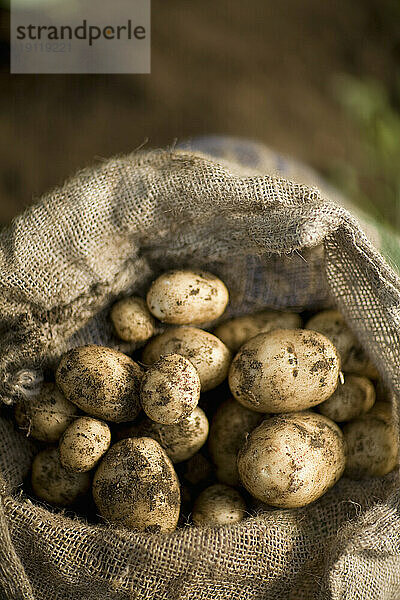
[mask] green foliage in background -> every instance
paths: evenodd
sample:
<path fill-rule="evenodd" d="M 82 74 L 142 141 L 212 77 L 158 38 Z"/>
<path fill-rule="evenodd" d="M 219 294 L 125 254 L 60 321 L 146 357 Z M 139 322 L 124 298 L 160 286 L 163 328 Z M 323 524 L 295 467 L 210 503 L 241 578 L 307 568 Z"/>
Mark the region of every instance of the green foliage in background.
<path fill-rule="evenodd" d="M 334 182 L 348 196 L 379 220 L 385 222 L 397 232 L 400 232 L 400 74 L 398 74 L 393 88 L 390 92 L 377 80 L 361 80 L 351 76 L 343 75 L 336 79 L 334 87 L 336 96 L 348 115 L 360 132 L 362 164 L 357 166 L 341 163 L 335 165 L 330 175 Z"/>

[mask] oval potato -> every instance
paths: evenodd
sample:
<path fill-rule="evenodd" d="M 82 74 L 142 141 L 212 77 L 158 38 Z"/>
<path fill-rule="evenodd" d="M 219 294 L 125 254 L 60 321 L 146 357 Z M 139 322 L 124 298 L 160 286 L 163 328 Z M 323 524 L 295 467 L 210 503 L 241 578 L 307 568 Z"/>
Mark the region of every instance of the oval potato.
<path fill-rule="evenodd" d="M 154 439 L 146 438 L 127 438 L 113 445 L 102 460 L 97 469 L 93 481 L 93 498 L 102 516 L 107 520 L 127 528 L 154 533 L 164 533 L 174 531 L 178 522 L 180 507 L 180 493 L 179 482 L 173 466 L 167 455 L 161 447 Z"/>
<path fill-rule="evenodd" d="M 332 396 L 318 406 L 318 411 L 329 418 L 338 423 L 348 421 L 361 416 L 369 411 L 375 403 L 375 389 L 371 381 L 364 377 L 352 375 L 346 375 L 343 384 L 339 384 Z"/>
<path fill-rule="evenodd" d="M 134 420 L 140 411 L 140 386 L 143 373 L 141 367 L 126 355 L 110 348 L 96 345 L 88 345 L 70 350 L 62 357 L 56 372 L 56 383 L 68 399 L 89 415 L 111 422 L 121 422 Z"/>
<path fill-rule="evenodd" d="M 342 364 L 346 361 L 351 349 L 357 342 L 354 335 L 346 323 L 342 314 L 336 310 L 324 310 L 311 317 L 306 324 L 305 328 L 321 333 L 331 341 L 340 355 Z"/>
<path fill-rule="evenodd" d="M 203 490 L 196 500 L 194 504 L 192 515 L 192 519 L 195 525 L 213 527 L 218 526 L 231 525 L 242 521 L 245 515 L 246 505 L 244 499 L 238 491 L 231 487 L 221 484 L 215 484 Z"/>
<path fill-rule="evenodd" d="M 197 406 L 191 414 L 177 423 L 166 425 L 153 422 L 149 419 L 145 419 L 139 424 L 131 429 L 132 433 L 136 430 L 136 435 L 149 437 L 155 439 L 163 448 L 173 463 L 178 463 L 189 459 L 204 445 L 207 439 L 209 431 L 209 425 L 208 420 L 203 410 Z"/>
<path fill-rule="evenodd" d="M 216 467 L 216 471 L 217 479 L 222 483 L 235 486 L 240 483 L 237 465 L 237 459 L 238 451 L 244 443 L 247 436 L 266 416 L 248 409 L 243 406 L 233 399 L 228 399 L 219 406 L 211 422 L 208 445 L 211 457 Z"/>
<path fill-rule="evenodd" d="M 339 480 L 345 468 L 346 448 L 342 432 L 334 422 L 322 415 L 306 411 L 297 413 L 276 416 L 263 422 L 251 433 L 238 455 L 238 469 L 240 478 L 245 488 L 256 498 L 270 505 L 281 508 L 291 508 L 304 506 L 318 499 Z"/>
<path fill-rule="evenodd" d="M 200 398 L 200 380 L 197 370 L 189 360 L 180 355 L 173 354 L 162 357 L 147 370 L 142 379 L 140 395 L 143 410 L 150 419 L 160 424 L 172 424 L 190 415 L 196 407 Z"/>
<path fill-rule="evenodd" d="M 384 476 L 390 472 L 399 464 L 399 446 L 398 435 L 394 424 L 391 405 L 383 402 L 377 402 L 367 414 L 346 424 L 342 430 L 348 447 L 348 454 L 345 475 L 353 480 Z"/>
<path fill-rule="evenodd" d="M 89 417 L 84 416 L 77 419 L 66 429 L 59 443 L 59 453 L 61 463 L 65 469 L 76 472 L 85 472 L 93 469 L 101 458 L 109 448 L 111 440 L 111 433 L 107 424 L 102 421 Z"/>
<path fill-rule="evenodd" d="M 213 332 L 232 352 L 237 352 L 241 346 L 253 337 L 262 332 L 268 332 L 277 329 L 293 329 L 300 328 L 302 324 L 300 315 L 293 313 L 277 311 L 264 311 L 251 315 L 245 315 L 231 319 L 219 325 Z"/>
<path fill-rule="evenodd" d="M 280 413 L 297 411 L 310 408 L 322 402 L 331 396 L 336 389 L 340 367 L 340 360 L 338 354 L 331 341 L 320 333 L 308 330 L 285 330 L 280 329 L 267 333 L 261 333 L 244 344 L 231 364 L 229 375 L 229 385 L 235 399 L 249 409 L 264 413 Z"/>
<path fill-rule="evenodd" d="M 40 392 L 37 396 L 25 401 L 18 403 L 15 408 L 15 419 L 19 427 L 27 431 L 27 433 L 37 440 L 45 442 L 57 442 L 67 427 L 73 420 L 78 411 L 77 407 L 66 399 L 54 383 L 44 383 L 41 388 Z"/>
<path fill-rule="evenodd" d="M 120 300 L 113 305 L 110 313 L 110 317 L 118 337 L 125 341 L 138 343 L 145 342 L 155 334 L 155 321 L 148 309 L 146 302 L 141 297 L 129 297 Z"/>
<path fill-rule="evenodd" d="M 31 480 L 33 491 L 37 497 L 49 503 L 61 506 L 67 506 L 73 504 L 80 496 L 85 494 L 90 488 L 90 483 L 91 479 L 89 473 L 75 473 L 67 471 L 61 464 L 57 447 L 40 451 L 35 457 L 32 465 Z"/>
<path fill-rule="evenodd" d="M 152 314 L 162 322 L 179 325 L 199 325 L 214 320 L 222 315 L 227 305 L 229 298 L 229 293 L 224 283 L 217 276 L 205 271 L 173 270 L 160 275 L 152 284 L 147 294 L 147 305 Z"/>
<path fill-rule="evenodd" d="M 159 360 L 162 356 L 170 354 L 179 354 L 188 359 L 196 368 L 200 378 L 202 392 L 207 391 L 219 385 L 227 377 L 231 358 L 231 354 L 228 348 L 215 336 L 198 328 L 190 327 L 174 327 L 153 338 L 145 347 L 142 357 L 143 362 L 150 365 Z"/>

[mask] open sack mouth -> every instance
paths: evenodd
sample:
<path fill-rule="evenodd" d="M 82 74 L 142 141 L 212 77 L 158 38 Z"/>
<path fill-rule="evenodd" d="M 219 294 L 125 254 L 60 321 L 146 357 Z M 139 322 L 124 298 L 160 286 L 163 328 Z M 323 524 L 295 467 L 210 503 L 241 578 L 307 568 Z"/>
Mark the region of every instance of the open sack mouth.
<path fill-rule="evenodd" d="M 303 322 L 288 329 L 299 331 L 319 311 L 338 308 L 375 368 L 389 400 L 399 394 L 399 279 L 361 230 L 358 222 L 348 211 L 323 198 L 316 189 L 264 174 L 262 154 L 255 168 L 240 162 L 233 154 L 216 160 L 207 154 L 185 150 L 142 152 L 108 162 L 98 168 L 85 170 L 20 217 L 1 236 L 2 288 L 0 361 L 2 374 L 1 392 L 6 404 L 30 399 L 66 353 L 81 347 L 102 346 L 131 357 L 141 366 L 143 343 L 118 337 L 109 310 L 121 297 L 138 296 L 144 298 L 151 282 L 167 270 L 184 268 L 210 272 L 222 280 L 230 293 L 226 312 L 204 330 L 215 332 L 228 319 L 270 311 L 300 312 Z M 56 597 L 61 588 L 73 598 L 80 592 L 93 599 L 105 592 L 118 599 L 134 593 L 143 598 L 274 598 L 300 590 L 306 599 L 318 577 L 322 594 L 352 577 L 359 577 L 365 548 L 373 550 L 386 539 L 386 550 L 394 556 L 393 535 L 399 521 L 395 513 L 398 471 L 363 481 L 343 477 L 320 498 L 305 507 L 254 502 L 245 508 L 242 521 L 229 525 L 188 526 L 193 504 L 176 531 L 162 535 L 157 527 L 139 533 L 97 518 L 100 511 L 90 498 L 86 502 L 95 518 L 54 509 L 34 499 L 29 483 L 24 494 L 20 488 L 38 448 L 12 426 L 7 407 L 1 420 L 0 467 L 3 480 L 3 556 L 15 578 L 6 585 L 30 598 Z M 221 382 L 214 390 L 203 393 L 203 410 L 213 426 L 220 405 L 232 393 L 241 406 L 240 392 L 250 386 Z M 181 480 L 205 476 L 195 493 L 217 483 L 204 465 L 214 465 L 224 437 L 213 448 L 202 452 L 196 476 L 189 472 L 185 459 L 176 468 Z M 249 502 L 252 484 L 241 480 L 245 502 Z M 112 438 L 118 445 L 132 438 L 130 434 Z M 159 323 L 156 333 L 176 325 Z M 219 418 L 225 424 L 233 420 L 228 413 Z M 157 495 L 171 493 L 160 484 Z M 278 409 L 257 412 L 276 414 Z M 281 428 L 282 417 L 273 417 Z M 124 458 L 114 457 L 117 467 Z M 164 468 L 163 482 L 170 477 Z M 235 357 L 240 348 L 230 350 Z M 148 429 L 144 437 L 153 439 Z M 125 509 L 121 503 L 119 518 Z"/>

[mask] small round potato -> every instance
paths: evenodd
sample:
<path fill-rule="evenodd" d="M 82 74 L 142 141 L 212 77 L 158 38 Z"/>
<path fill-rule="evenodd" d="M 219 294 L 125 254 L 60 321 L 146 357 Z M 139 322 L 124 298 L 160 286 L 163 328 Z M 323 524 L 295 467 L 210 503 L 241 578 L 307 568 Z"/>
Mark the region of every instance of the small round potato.
<path fill-rule="evenodd" d="M 189 360 L 177 354 L 173 354 L 162 357 L 150 367 L 143 377 L 141 387 L 141 402 L 143 410 L 151 420 L 163 424 L 172 424 L 190 415 L 196 407 L 200 398 L 200 380 L 197 370 Z"/>
<path fill-rule="evenodd" d="M 94 500 L 101 514 L 105 519 L 124 527 L 154 533 L 174 531 L 178 522 L 180 507 L 180 493 L 179 482 L 173 466 L 165 452 L 155 440 L 148 438 L 127 438 L 113 445 L 102 460 L 95 473 L 93 483 L 93 494 Z"/>
<path fill-rule="evenodd" d="M 343 367 L 344 372 L 358 375 L 366 377 L 369 379 L 375 380 L 379 379 L 379 374 L 376 368 L 373 364 L 360 345 L 357 342 L 356 345 L 352 347 L 346 361 L 344 362 Z"/>
<path fill-rule="evenodd" d="M 393 470 L 399 462 L 399 446 L 397 432 L 391 417 L 391 404 L 380 402 L 375 404 L 371 411 L 365 415 L 345 425 L 343 432 L 348 448 L 348 454 L 345 475 L 352 479 L 360 479 L 384 476 Z"/>
<path fill-rule="evenodd" d="M 87 473 L 73 473 L 64 469 L 60 461 L 57 447 L 40 451 L 33 460 L 31 477 L 32 487 L 34 492 L 37 497 L 49 503 L 61 506 L 67 506 L 72 504 L 77 500 L 79 496 L 83 495 L 90 489 L 90 475 Z"/>
<path fill-rule="evenodd" d="M 207 439 L 209 431 L 209 425 L 206 415 L 200 407 L 196 407 L 191 414 L 177 423 L 169 425 L 164 425 L 156 423 L 149 419 L 145 419 L 136 427 L 137 435 L 149 437 L 155 439 L 162 446 L 169 457 L 175 464 L 189 459 L 203 446 Z"/>
<path fill-rule="evenodd" d="M 356 338 L 346 323 L 341 313 L 336 310 L 326 310 L 316 314 L 311 318 L 310 318 L 305 327 L 308 329 L 321 333 L 331 341 L 337 350 L 340 356 L 342 365 L 346 361 L 351 349 L 356 343 Z"/>
<path fill-rule="evenodd" d="M 338 423 L 352 420 L 361 416 L 369 411 L 375 403 L 375 389 L 371 381 L 366 378 L 353 375 L 346 375 L 344 384 L 339 384 L 332 396 L 318 406 L 318 411 L 329 418 Z"/>
<path fill-rule="evenodd" d="M 225 285 L 219 278 L 212 274 L 204 271 L 175 270 L 164 273 L 153 282 L 147 294 L 147 304 L 151 313 L 162 322 L 179 325 L 197 325 L 214 320 L 222 315 L 227 305 L 229 298 L 229 294 Z"/>
<path fill-rule="evenodd" d="M 138 343 L 145 342 L 155 334 L 155 320 L 148 310 L 146 302 L 142 298 L 136 297 L 128 297 L 119 301 L 112 307 L 110 315 L 112 321 L 116 332 L 119 338 L 125 341 Z"/>
<path fill-rule="evenodd" d="M 213 527 L 218 526 L 231 525 L 242 521 L 245 515 L 246 505 L 240 493 L 233 488 L 222 484 L 216 484 L 207 488 L 199 495 L 194 504 L 192 518 L 195 525 Z"/>
<path fill-rule="evenodd" d="M 239 450 L 244 443 L 248 434 L 264 420 L 266 416 L 248 409 L 243 406 L 233 399 L 228 399 L 220 405 L 211 422 L 208 446 L 212 460 L 216 466 L 216 474 L 219 481 L 225 484 L 235 486 L 240 483 L 237 467 L 237 455 Z"/>
<path fill-rule="evenodd" d="M 126 355 L 110 348 L 96 345 L 89 345 L 69 350 L 62 358 L 57 369 L 56 376 L 57 384 L 67 398 L 85 412 L 90 415 L 107 421 L 116 422 L 130 421 L 134 420 L 140 411 L 140 386 L 143 372 L 139 365 Z"/>
<path fill-rule="evenodd" d="M 111 441 L 111 433 L 107 424 L 102 421 L 89 417 L 81 417 L 72 423 L 65 431 L 60 441 L 59 447 L 60 461 L 64 468 L 70 471 L 79 472 L 85 472 L 90 470 L 95 467 L 98 462 L 108 449 Z"/>
<path fill-rule="evenodd" d="M 215 336 L 203 330 L 192 327 L 174 327 L 157 336 L 148 343 L 143 352 L 143 362 L 150 365 L 159 360 L 161 356 L 172 354 L 179 354 L 188 359 L 196 368 L 200 378 L 202 393 L 219 385 L 227 376 L 231 359 L 231 354 L 228 348 Z"/>
<path fill-rule="evenodd" d="M 45 442 L 57 442 L 64 431 L 73 420 L 78 411 L 77 407 L 66 399 L 54 383 L 44 383 L 41 388 L 39 395 L 27 401 L 23 401 L 17 404 L 15 408 L 15 419 L 20 428 L 26 430 L 29 435 L 38 440 Z"/>
<path fill-rule="evenodd" d="M 238 467 L 240 479 L 247 490 L 256 498 L 270 505 L 281 508 L 291 508 L 304 506 L 319 498 L 340 479 L 345 467 L 345 444 L 341 430 L 334 422 L 322 415 L 306 411 L 298 413 L 276 416 L 261 423 L 250 435 L 238 454 Z"/>
<path fill-rule="evenodd" d="M 241 346 L 253 337 L 262 332 L 268 332 L 277 329 L 293 329 L 300 328 L 302 324 L 301 316 L 295 313 L 275 311 L 263 311 L 255 314 L 237 317 L 229 320 L 219 325 L 213 332 L 232 352 L 237 352 Z"/>
<path fill-rule="evenodd" d="M 280 413 L 297 411 L 313 407 L 330 397 L 336 389 L 340 367 L 340 360 L 337 352 L 331 341 L 320 333 L 308 330 L 287 330 L 280 329 L 267 333 L 261 333 L 242 346 L 232 363 L 229 374 L 229 383 L 233 396 L 244 406 L 255 411 L 265 413 Z"/>

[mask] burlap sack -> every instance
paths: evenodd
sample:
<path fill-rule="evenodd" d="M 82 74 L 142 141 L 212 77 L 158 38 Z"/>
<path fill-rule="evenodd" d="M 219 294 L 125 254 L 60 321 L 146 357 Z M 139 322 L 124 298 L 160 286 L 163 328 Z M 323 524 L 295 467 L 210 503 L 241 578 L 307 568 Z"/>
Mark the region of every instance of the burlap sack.
<path fill-rule="evenodd" d="M 220 275 L 231 290 L 230 314 L 239 314 L 267 307 L 315 308 L 338 305 L 398 402 L 400 394 L 400 280 L 362 232 L 357 219 L 313 188 L 265 173 L 282 171 L 282 165 L 271 165 L 271 153 L 256 145 L 216 139 L 197 146 L 220 155 L 218 159 L 188 150 L 140 151 L 82 172 L 44 198 L 0 234 L 1 291 L 0 308 L 0 392 L 5 403 L 35 393 L 44 367 L 52 364 L 66 348 L 91 341 L 130 350 L 115 340 L 106 317 L 110 305 L 120 294 L 143 292 L 156 273 L 174 266 L 202 266 Z M 0 422 L 1 509 L 0 514 L 0 584 L 2 598 L 40 600 L 156 599 L 161 600 L 283 600 L 342 599 L 397 600 L 400 596 L 400 507 L 398 470 L 381 479 L 360 482 L 343 479 L 319 501 L 304 509 L 267 511 L 236 526 L 213 529 L 185 528 L 166 536 L 139 534 L 102 525 L 93 525 L 26 499 L 20 487 L 34 450 L 4 417 Z M 296 178 L 306 180 L 305 171 Z"/>

